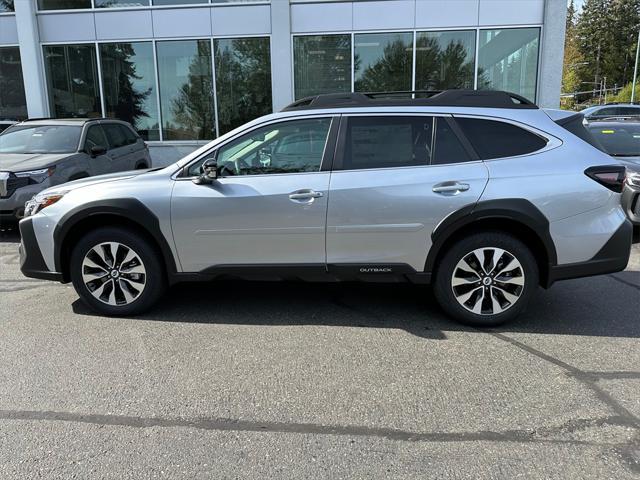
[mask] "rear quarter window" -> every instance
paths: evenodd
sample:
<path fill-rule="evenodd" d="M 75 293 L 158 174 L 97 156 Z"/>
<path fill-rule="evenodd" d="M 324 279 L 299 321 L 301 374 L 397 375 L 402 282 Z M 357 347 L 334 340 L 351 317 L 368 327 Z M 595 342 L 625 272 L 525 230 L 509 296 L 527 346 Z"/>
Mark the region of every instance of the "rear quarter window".
<path fill-rule="evenodd" d="M 517 156 L 529 154 L 542 149 L 547 145 L 547 140 L 518 126 L 505 122 L 482 119 L 456 117 L 456 121 L 469 141 L 482 160 Z"/>

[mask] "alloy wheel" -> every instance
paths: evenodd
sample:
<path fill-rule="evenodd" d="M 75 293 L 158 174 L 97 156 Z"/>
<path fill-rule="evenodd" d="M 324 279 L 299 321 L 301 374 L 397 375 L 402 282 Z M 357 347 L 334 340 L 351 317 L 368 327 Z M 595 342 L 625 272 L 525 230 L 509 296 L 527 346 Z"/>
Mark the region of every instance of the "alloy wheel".
<path fill-rule="evenodd" d="M 117 242 L 106 242 L 96 245 L 87 252 L 82 263 L 82 277 L 86 287 L 95 298 L 104 303 L 113 306 L 128 305 L 137 299 L 145 288 L 147 277 L 146 270 L 140 257 L 132 248 Z"/>
<path fill-rule="evenodd" d="M 511 253 L 503 249 L 492 247 L 483 247 L 472 251 L 462 257 L 454 269 L 451 280 L 451 285 L 455 297 L 459 304 L 467 310 L 477 315 L 496 315 L 504 312 L 513 306 L 521 296 L 524 290 L 525 282 L 524 270 L 519 260 Z"/>

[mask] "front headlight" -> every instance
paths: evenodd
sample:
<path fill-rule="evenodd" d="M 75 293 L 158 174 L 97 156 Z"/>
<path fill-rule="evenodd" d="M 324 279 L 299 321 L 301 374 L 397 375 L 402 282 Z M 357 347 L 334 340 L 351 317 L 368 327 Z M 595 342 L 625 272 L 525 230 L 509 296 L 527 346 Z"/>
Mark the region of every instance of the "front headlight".
<path fill-rule="evenodd" d="M 55 171 L 55 166 L 44 169 L 18 172 L 14 172 L 14 176 L 21 178 L 28 178 L 35 183 L 41 183 L 47 178 L 51 176 Z"/>
<path fill-rule="evenodd" d="M 25 203 L 24 217 L 28 217 L 37 213 L 43 209 L 59 201 L 68 191 L 54 191 L 52 192 L 44 193 L 40 193 L 36 195 L 30 200 Z"/>

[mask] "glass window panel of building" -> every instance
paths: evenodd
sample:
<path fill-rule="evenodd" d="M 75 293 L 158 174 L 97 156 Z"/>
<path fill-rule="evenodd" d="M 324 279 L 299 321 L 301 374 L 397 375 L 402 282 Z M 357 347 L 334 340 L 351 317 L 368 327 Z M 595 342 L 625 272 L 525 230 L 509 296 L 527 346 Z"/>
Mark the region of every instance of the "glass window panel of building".
<path fill-rule="evenodd" d="M 44 46 L 44 57 L 51 115 L 58 118 L 69 117 L 102 117 L 98 83 L 96 51 L 94 44 L 84 45 L 66 45 Z"/>
<path fill-rule="evenodd" d="M 522 95 L 530 100 L 535 102 L 536 92 L 539 42 L 540 28 L 517 28 L 512 29 L 480 30 L 478 65 L 478 88 L 503 90 Z"/>
<path fill-rule="evenodd" d="M 88 9 L 92 8 L 91 0 L 38 0 L 38 8 L 41 10 L 49 10 L 72 9 Z"/>
<path fill-rule="evenodd" d="M 152 0 L 153 5 L 161 6 L 170 5 L 183 5 L 196 4 L 209 3 L 209 0 Z"/>
<path fill-rule="evenodd" d="M 149 0 L 94 0 L 94 4 L 96 8 L 107 8 L 128 7 L 149 6 L 150 4 Z"/>
<path fill-rule="evenodd" d="M 413 41 L 413 33 L 387 33 L 355 34 L 354 39 L 354 83 L 355 91 L 373 92 L 378 91 L 402 91 L 411 90 L 412 83 Z"/>
<path fill-rule="evenodd" d="M 249 121 L 272 111 L 272 97 L 270 43 L 269 38 L 240 38 L 236 39 L 218 39 L 214 41 L 216 82 L 216 92 L 219 134 L 223 134 Z"/>
<path fill-rule="evenodd" d="M 179 40 L 177 41 L 162 41 L 156 43 L 163 140 L 201 140 L 215 138 L 215 125 L 211 45 L 210 40 Z"/>
<path fill-rule="evenodd" d="M 153 47 L 151 42 L 136 42 L 134 43 L 116 43 L 100 44 L 100 58 L 102 74 L 105 111 L 107 117 L 116 118 L 131 123 L 145 140 L 159 140 L 159 123 L 156 90 L 155 69 L 153 55 Z"/>
<path fill-rule="evenodd" d="M 416 77 L 415 86 L 416 90 L 440 90 L 458 88 L 472 89 L 474 85 L 475 51 L 475 31 L 437 31 L 433 32 L 417 32 L 416 37 Z"/>
<path fill-rule="evenodd" d="M 23 120 L 27 118 L 27 113 L 26 102 L 19 47 L 0 47 L 0 119 Z"/>
<path fill-rule="evenodd" d="M 0 0 L 0 12 L 13 12 L 14 10 L 14 0 Z"/>
<path fill-rule="evenodd" d="M 293 43 L 294 51 L 294 84 L 295 98 L 299 99 L 308 96 L 325 93 L 351 92 L 351 35 L 316 35 L 314 36 L 296 36 Z"/>

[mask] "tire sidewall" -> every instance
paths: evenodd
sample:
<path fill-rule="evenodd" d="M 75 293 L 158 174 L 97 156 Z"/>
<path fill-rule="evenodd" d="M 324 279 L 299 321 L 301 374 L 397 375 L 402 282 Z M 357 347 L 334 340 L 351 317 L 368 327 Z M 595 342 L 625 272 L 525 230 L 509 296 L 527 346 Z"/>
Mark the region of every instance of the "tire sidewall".
<path fill-rule="evenodd" d="M 161 296 L 166 287 L 165 273 L 158 253 L 153 247 L 143 236 L 126 229 L 114 227 L 107 227 L 88 232 L 76 245 L 71 253 L 70 272 L 73 285 L 80 298 L 93 310 L 101 314 L 112 316 L 133 315 L 141 313 L 151 308 Z M 134 250 L 143 263 L 146 271 L 146 283 L 143 291 L 132 303 L 120 306 L 113 306 L 102 302 L 94 297 L 87 288 L 82 277 L 82 263 L 87 253 L 98 244 L 107 242 L 118 242 Z"/>
<path fill-rule="evenodd" d="M 436 278 L 434 284 L 434 293 L 440 305 L 450 316 L 463 323 L 474 326 L 496 326 L 512 320 L 524 311 L 538 286 L 539 280 L 538 266 L 533 255 L 527 246 L 516 238 L 508 234 L 500 232 L 484 232 L 471 235 L 457 242 L 444 254 L 436 272 Z M 451 279 L 457 264 L 468 253 L 479 248 L 490 248 L 492 247 L 501 248 L 515 256 L 522 266 L 525 278 L 525 282 L 522 294 L 513 306 L 501 313 L 493 315 L 481 315 L 472 313 L 459 304 L 455 297 L 451 283 Z"/>

